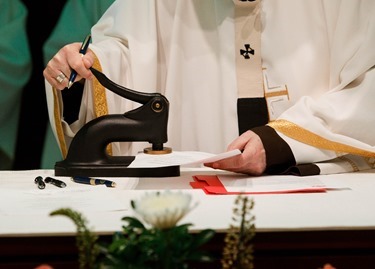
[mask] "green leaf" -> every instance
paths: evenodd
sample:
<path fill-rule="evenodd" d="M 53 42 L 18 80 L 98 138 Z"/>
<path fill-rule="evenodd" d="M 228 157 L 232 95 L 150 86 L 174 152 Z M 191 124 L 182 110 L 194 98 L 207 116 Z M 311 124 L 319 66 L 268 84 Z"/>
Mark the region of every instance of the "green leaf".
<path fill-rule="evenodd" d="M 192 245 L 192 248 L 197 248 L 208 242 L 213 238 L 216 233 L 215 230 L 211 229 L 207 229 L 203 230 L 194 236 L 194 241 Z"/>
<path fill-rule="evenodd" d="M 123 217 L 122 220 L 128 222 L 128 226 L 134 228 L 145 229 L 145 227 L 141 221 L 136 218 L 132 217 Z"/>

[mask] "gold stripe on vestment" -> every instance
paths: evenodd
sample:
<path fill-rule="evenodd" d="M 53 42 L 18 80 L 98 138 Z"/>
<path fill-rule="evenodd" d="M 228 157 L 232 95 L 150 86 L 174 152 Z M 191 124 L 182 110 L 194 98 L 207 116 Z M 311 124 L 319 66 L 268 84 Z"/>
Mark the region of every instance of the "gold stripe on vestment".
<path fill-rule="evenodd" d="M 108 115 L 108 107 L 105 90 L 104 86 L 94 77 L 93 80 L 93 89 L 94 109 L 96 117 L 99 117 L 104 115 Z M 102 72 L 102 68 L 100 63 L 96 55 L 94 53 L 94 59 L 93 68 L 94 68 L 99 71 Z M 110 143 L 107 147 L 107 153 L 112 156 L 112 147 Z"/>
<path fill-rule="evenodd" d="M 57 91 L 58 91 L 56 88 L 52 87 L 54 102 L 54 115 L 55 127 L 61 151 L 61 152 L 63 159 L 65 159 L 67 154 L 67 148 L 61 120 L 62 118 L 60 111 L 60 105 Z M 61 96 L 61 92 L 59 92 L 60 94 Z"/>
<path fill-rule="evenodd" d="M 277 120 L 267 124 L 271 127 L 287 136 L 292 138 L 298 141 L 321 149 L 330 150 L 334 151 L 338 153 L 348 153 L 361 156 L 370 157 L 375 157 L 375 153 L 351 146 L 337 142 L 326 139 L 299 126 L 293 123 L 286 120 Z"/>

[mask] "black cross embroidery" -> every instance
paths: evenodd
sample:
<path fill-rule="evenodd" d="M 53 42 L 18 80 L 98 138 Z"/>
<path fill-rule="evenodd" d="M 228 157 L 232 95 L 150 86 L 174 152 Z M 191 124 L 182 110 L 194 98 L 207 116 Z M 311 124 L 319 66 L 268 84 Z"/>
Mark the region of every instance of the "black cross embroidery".
<path fill-rule="evenodd" d="M 244 46 L 246 50 L 242 49 L 240 49 L 240 54 L 246 59 L 250 59 L 249 53 L 250 54 L 254 55 L 255 51 L 250 46 L 250 44 L 245 44 Z"/>

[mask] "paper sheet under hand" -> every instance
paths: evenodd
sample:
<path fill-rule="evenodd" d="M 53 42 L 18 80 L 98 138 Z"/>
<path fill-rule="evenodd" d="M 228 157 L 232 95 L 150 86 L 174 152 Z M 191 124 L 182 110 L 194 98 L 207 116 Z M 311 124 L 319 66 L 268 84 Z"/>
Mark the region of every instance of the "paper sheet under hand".
<path fill-rule="evenodd" d="M 191 151 L 175 151 L 169 154 L 149 154 L 141 153 L 136 155 L 134 161 L 127 167 L 138 167 L 158 167 L 173 166 L 178 165 L 187 167 L 190 166 L 198 166 L 207 163 L 212 162 L 231 157 L 242 153 L 237 149 L 231 151 L 220 153 L 222 154 L 215 154 L 203 152 Z"/>

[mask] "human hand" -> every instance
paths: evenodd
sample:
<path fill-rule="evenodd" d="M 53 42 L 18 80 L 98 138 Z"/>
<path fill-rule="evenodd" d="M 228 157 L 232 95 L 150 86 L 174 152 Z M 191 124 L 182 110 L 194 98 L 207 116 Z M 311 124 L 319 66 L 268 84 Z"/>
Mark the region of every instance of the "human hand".
<path fill-rule="evenodd" d="M 261 175 L 265 171 L 266 167 L 266 155 L 264 147 L 262 142 L 259 136 L 255 133 L 251 131 L 247 131 L 240 136 L 236 139 L 228 146 L 227 150 L 240 149 L 243 153 L 232 157 L 215 162 L 211 163 L 206 163 L 203 165 L 216 169 L 220 169 L 235 172 L 253 175 Z"/>
<path fill-rule="evenodd" d="M 79 52 L 81 45 L 80 43 L 73 43 L 67 45 L 60 49 L 57 53 L 48 63 L 43 72 L 45 78 L 53 87 L 57 89 L 62 90 L 68 86 L 69 78 L 72 70 L 74 70 L 78 73 L 75 81 L 81 80 L 82 78 L 87 79 L 91 79 L 93 75 L 89 68 L 93 65 L 94 61 L 94 56 L 93 52 L 89 48 L 85 55 L 80 54 Z"/>

